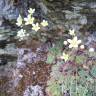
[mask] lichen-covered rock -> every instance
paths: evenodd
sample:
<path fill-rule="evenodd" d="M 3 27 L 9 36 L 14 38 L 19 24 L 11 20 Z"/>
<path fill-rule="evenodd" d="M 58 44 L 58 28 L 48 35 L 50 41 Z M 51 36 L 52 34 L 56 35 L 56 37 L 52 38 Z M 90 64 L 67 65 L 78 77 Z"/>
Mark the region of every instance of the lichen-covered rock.
<path fill-rule="evenodd" d="M 0 17 L 3 18 L 10 20 L 16 19 L 18 16 L 20 12 L 26 15 L 27 13 L 27 11 L 29 7 L 34 7 L 32 8 L 36 7 L 34 8 L 39 8 L 39 12 L 43 13 L 47 13 L 47 9 L 44 5 L 42 1 L 41 3 L 40 0 L 1 0 L 0 3 Z"/>
<path fill-rule="evenodd" d="M 28 86 L 26 90 L 25 91 L 23 96 L 44 96 L 42 89 L 43 88 L 38 85 L 34 85 L 36 86 Z"/>
<path fill-rule="evenodd" d="M 16 7 L 15 5 L 14 7 L 14 1 L 16 0 L 1 0 L 0 3 L 0 16 L 4 17 L 4 18 L 12 20 L 10 19 L 16 19 L 16 17 L 17 17 L 19 12 L 17 8 Z"/>

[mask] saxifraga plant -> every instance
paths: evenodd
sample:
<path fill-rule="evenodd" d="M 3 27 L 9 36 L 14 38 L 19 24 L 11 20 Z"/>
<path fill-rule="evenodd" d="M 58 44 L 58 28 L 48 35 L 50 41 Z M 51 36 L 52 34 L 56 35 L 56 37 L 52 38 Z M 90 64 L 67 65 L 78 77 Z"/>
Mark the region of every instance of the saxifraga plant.
<path fill-rule="evenodd" d="M 20 27 L 20 29 L 17 33 L 17 37 L 20 41 L 23 40 L 29 39 L 27 37 L 31 36 L 29 35 L 34 35 L 38 34 L 37 31 L 38 31 L 43 27 L 44 27 L 48 26 L 48 22 L 47 21 L 43 19 L 41 23 L 39 19 L 38 21 L 34 16 L 35 9 L 30 8 L 28 11 L 28 13 L 27 17 L 22 18 L 24 17 L 20 15 L 18 16 L 16 25 L 19 27 Z"/>
<path fill-rule="evenodd" d="M 81 40 L 78 40 L 74 32 L 74 30 L 70 30 L 70 34 L 73 39 L 67 39 L 67 41 L 64 41 L 64 44 L 69 46 L 69 50 L 65 51 L 67 50 L 65 49 L 62 56 L 60 58 L 60 54 L 62 54 L 61 47 L 57 46 L 53 47 L 53 50 L 49 51 L 50 54 L 47 55 L 50 56 L 46 60 L 53 64 L 56 59 L 55 65 L 52 65 L 52 72 L 50 74 L 50 78 L 47 83 L 48 87 L 46 88 L 46 92 L 47 92 L 49 96 L 95 96 L 96 94 L 95 90 L 96 90 L 96 58 L 96 52 L 92 51 L 90 51 L 92 49 L 93 51 L 93 48 L 89 49 L 89 51 L 88 51 L 84 49 L 85 47 L 85 46 L 81 44 Z M 78 48 L 79 46 L 80 48 L 80 49 Z M 55 58 L 50 58 L 53 57 Z M 69 45 L 68 43 L 69 41 Z M 62 60 L 63 58 L 63 62 Z M 60 60 L 57 60 L 58 59 Z"/>

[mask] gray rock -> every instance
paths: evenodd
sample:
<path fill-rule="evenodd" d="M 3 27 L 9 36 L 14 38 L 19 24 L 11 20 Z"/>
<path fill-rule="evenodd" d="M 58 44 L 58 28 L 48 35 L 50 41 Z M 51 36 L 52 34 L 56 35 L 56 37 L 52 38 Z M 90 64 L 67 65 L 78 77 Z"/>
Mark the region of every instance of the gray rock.
<path fill-rule="evenodd" d="M 7 45 L 4 49 L 0 49 L 0 55 L 6 54 L 9 55 L 16 56 L 17 58 L 17 50 L 14 43 L 10 43 L 12 44 L 7 44 Z"/>
<path fill-rule="evenodd" d="M 15 1 L 13 0 L 3 0 L 1 1 L 0 2 L 0 17 L 4 17 L 6 19 L 13 20 L 11 19 L 16 19 L 18 16 L 21 10 L 23 12 L 21 13 L 27 14 L 27 12 L 26 12 L 28 8 L 29 3 L 31 7 L 31 5 L 37 5 L 35 6 L 39 8 L 40 6 L 41 10 L 40 11 L 44 12 L 42 13 L 47 13 L 47 9 L 45 5 L 44 7 L 44 4 L 38 0 L 18 0 L 17 6 L 15 6 Z"/>
<path fill-rule="evenodd" d="M 38 85 L 34 85 L 36 86 L 28 86 L 28 87 L 25 91 L 23 96 L 44 96 L 42 89 L 43 88 Z"/>
<path fill-rule="evenodd" d="M 88 4 L 89 7 L 93 9 L 96 8 L 96 2 L 91 2 L 93 3 Z"/>
<path fill-rule="evenodd" d="M 12 1 L 13 0 L 4 0 L 0 1 L 0 16 L 4 17 L 6 19 L 13 20 L 11 19 L 16 19 L 18 15 L 19 11 L 18 10 L 14 5 Z"/>

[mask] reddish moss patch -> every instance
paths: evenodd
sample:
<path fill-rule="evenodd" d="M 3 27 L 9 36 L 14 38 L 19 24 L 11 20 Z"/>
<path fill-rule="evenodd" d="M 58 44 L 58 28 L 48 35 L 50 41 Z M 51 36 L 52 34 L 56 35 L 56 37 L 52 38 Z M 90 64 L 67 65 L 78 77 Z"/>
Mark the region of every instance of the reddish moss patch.
<path fill-rule="evenodd" d="M 21 96 L 22 96 L 22 94 L 28 85 L 37 85 L 37 84 L 43 87 L 44 87 L 44 93 L 45 93 L 45 89 L 48 78 L 50 74 L 51 69 L 51 65 L 47 64 L 44 62 L 39 62 L 35 64 L 28 64 L 26 68 L 27 69 L 23 69 L 22 68 L 21 73 L 23 76 L 23 77 L 19 84 L 17 85 L 19 85 L 16 89 L 18 94 Z M 47 95 L 43 95 L 45 96 Z"/>

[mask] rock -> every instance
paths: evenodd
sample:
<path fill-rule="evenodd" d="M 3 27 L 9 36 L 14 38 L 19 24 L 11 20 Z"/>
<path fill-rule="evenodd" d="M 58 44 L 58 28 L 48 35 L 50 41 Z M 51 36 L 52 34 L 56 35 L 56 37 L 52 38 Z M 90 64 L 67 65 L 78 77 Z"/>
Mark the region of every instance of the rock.
<path fill-rule="evenodd" d="M 92 43 L 96 42 L 96 32 L 93 32 L 93 34 L 90 34 L 86 39 L 86 43 L 85 44 L 88 48 L 92 47 Z"/>
<path fill-rule="evenodd" d="M 73 1 L 75 0 L 71 1 L 70 5 L 64 6 L 64 2 L 63 1 L 61 5 L 60 2 L 58 2 L 54 4 L 55 3 L 50 4 L 48 8 L 51 9 L 49 14 L 48 14 L 51 19 L 51 21 L 53 21 L 55 25 L 57 24 L 63 26 L 65 30 L 66 29 L 69 30 L 71 28 L 76 30 L 76 32 L 78 31 L 79 33 L 80 29 L 81 29 L 85 27 L 86 24 L 87 28 L 84 28 L 91 33 L 93 31 L 93 32 L 95 31 L 96 31 L 95 27 L 93 28 L 87 26 L 91 26 L 95 25 L 96 20 L 95 16 L 96 18 L 96 7 L 95 9 L 96 5 L 96 2 L 90 1 L 86 2 L 88 1 L 80 1 L 82 2 L 78 1 Z M 89 31 L 90 29 L 91 31 Z M 94 29 L 94 31 L 93 30 Z"/>
<path fill-rule="evenodd" d="M 45 44 L 40 45 L 42 46 L 37 47 L 35 52 L 31 49 L 23 48 L 19 48 L 17 49 L 18 53 L 18 57 L 16 66 L 18 67 L 16 68 L 22 68 L 26 67 L 27 64 L 32 64 L 40 61 L 44 61 L 42 62 L 46 61 L 47 57 L 46 59 L 46 54 L 44 53 L 48 52 L 49 47 L 50 49 L 49 43 L 45 43 Z M 25 61 L 26 61 L 26 62 L 25 63 Z"/>
<path fill-rule="evenodd" d="M 96 8 L 96 2 L 91 2 L 93 3 L 89 3 L 88 6 L 89 7 L 93 9 Z"/>
<path fill-rule="evenodd" d="M 17 19 L 17 18 L 19 15 L 20 14 L 24 16 L 25 17 L 28 13 L 28 9 L 31 8 L 35 8 L 36 10 L 36 14 L 35 12 L 34 16 L 40 18 L 42 20 L 45 16 L 46 13 L 47 15 L 47 8 L 44 3 L 40 0 L 2 0 L 0 3 L 0 29 L 2 29 L 1 25 L 2 26 L 6 28 L 8 26 L 9 30 L 10 28 L 9 27 L 13 25 L 13 23 L 12 22 Z M 11 24 L 10 26 L 8 23 L 8 22 Z"/>
<path fill-rule="evenodd" d="M 43 88 L 38 85 L 33 86 L 31 85 L 30 87 L 29 85 L 25 91 L 23 96 L 44 96 L 42 89 Z"/>
<path fill-rule="evenodd" d="M 3 58 L 0 58 L 0 67 L 2 65 L 6 65 L 7 63 L 7 59 Z"/>
<path fill-rule="evenodd" d="M 14 43 L 9 43 L 11 44 L 7 44 L 6 48 L 5 46 L 5 50 L 6 50 L 8 54 L 15 56 L 17 56 L 17 51 L 16 47 Z"/>
<path fill-rule="evenodd" d="M 5 47 L 5 49 L 0 49 L 0 55 L 6 54 L 9 55 L 17 56 L 17 49 L 16 49 L 14 44 L 7 44 Z"/>
<path fill-rule="evenodd" d="M 10 20 L 18 18 L 17 17 L 19 12 L 17 8 L 15 7 L 13 3 L 15 3 L 13 1 L 15 0 L 2 0 L 0 3 L 0 14 L 1 12 L 0 16 L 4 17 L 6 19 L 10 19 Z"/>
<path fill-rule="evenodd" d="M 46 6 L 45 6 L 43 2 L 41 2 L 37 4 L 40 6 L 40 7 L 42 11 L 43 12 L 45 13 L 43 14 L 47 14 L 48 10 Z"/>
<path fill-rule="evenodd" d="M 4 17 L 5 19 L 12 20 L 17 18 L 21 11 L 23 11 L 21 12 L 25 14 L 28 12 L 26 12 L 28 8 L 29 10 L 28 6 L 32 6 L 32 8 L 35 4 L 35 8 L 36 7 L 40 8 L 41 6 L 42 12 L 47 13 L 47 9 L 42 2 L 39 2 L 39 0 L 27 0 L 29 1 L 25 0 L 2 0 L 0 3 L 0 17 Z"/>
<path fill-rule="evenodd" d="M 0 27 L 1 27 L 4 21 L 2 18 L 2 16 L 0 16 Z"/>

